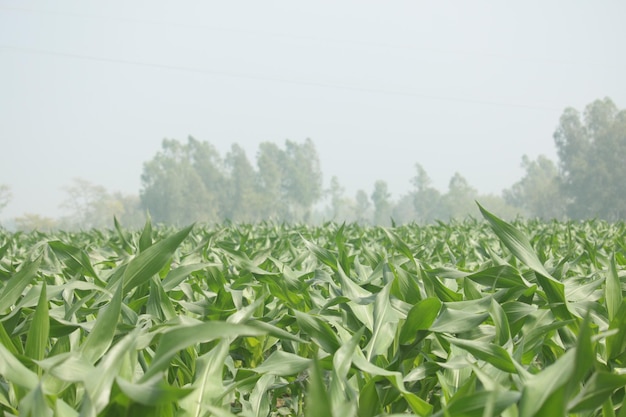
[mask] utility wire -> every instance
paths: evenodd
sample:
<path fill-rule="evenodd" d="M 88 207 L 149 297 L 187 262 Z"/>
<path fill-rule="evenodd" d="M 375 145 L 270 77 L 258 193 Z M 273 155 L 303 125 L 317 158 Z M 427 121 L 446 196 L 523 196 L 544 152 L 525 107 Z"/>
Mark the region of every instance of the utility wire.
<path fill-rule="evenodd" d="M 113 58 L 100 57 L 81 54 L 60 52 L 34 48 L 19 47 L 0 44 L 0 48 L 20 53 L 26 53 L 61 57 L 82 60 L 108 63 L 185 72 L 226 77 L 232 78 L 274 82 L 278 83 L 350 91 L 410 97 L 429 100 L 434 100 L 504 107 L 512 107 L 556 111 L 563 110 L 555 107 L 540 105 L 460 97 L 442 96 L 406 91 L 352 86 L 314 81 L 290 79 L 279 77 L 237 72 L 163 64 L 149 63 L 139 61 Z"/>
<path fill-rule="evenodd" d="M 239 33 L 257 36 L 264 36 L 330 43 L 334 45 L 341 44 L 389 49 L 402 49 L 417 52 L 438 54 L 440 55 L 473 56 L 489 59 L 501 60 L 513 62 L 522 62 L 534 64 L 541 64 L 575 66 L 588 65 L 593 64 L 598 66 L 607 64 L 600 62 L 548 59 L 540 59 L 529 57 L 522 57 L 479 51 L 471 51 L 447 50 L 429 47 L 421 47 L 409 44 L 402 44 L 383 42 L 370 42 L 344 39 L 328 38 L 313 36 L 298 35 L 276 32 L 231 28 L 218 26 L 196 25 L 183 23 L 113 16 L 102 16 L 61 11 L 45 10 L 38 10 L 25 8 L 0 6 L 0 10 L 36 14 L 55 15 L 81 19 L 85 18 L 90 19 L 121 21 L 136 24 L 145 24 L 161 26 L 170 26 L 184 28 Z"/>

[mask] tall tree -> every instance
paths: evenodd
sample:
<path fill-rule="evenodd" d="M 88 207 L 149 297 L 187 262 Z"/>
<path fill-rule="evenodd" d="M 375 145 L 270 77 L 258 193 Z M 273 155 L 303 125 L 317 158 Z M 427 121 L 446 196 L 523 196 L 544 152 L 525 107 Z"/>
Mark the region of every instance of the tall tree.
<path fill-rule="evenodd" d="M 538 217 L 544 219 L 561 219 L 565 214 L 565 201 L 561 194 L 558 171 L 556 165 L 548 158 L 541 154 L 534 162 L 528 156 L 524 155 L 522 159 L 522 166 L 526 172 L 524 177 L 503 193 L 506 202 L 523 210 L 527 216 Z"/>
<path fill-rule="evenodd" d="M 419 223 L 429 223 L 441 218 L 442 213 L 441 202 L 441 196 L 438 190 L 431 186 L 432 181 L 421 164 L 416 163 L 416 176 L 411 179 L 414 189 L 412 193 L 415 218 L 414 220 Z"/>
<path fill-rule="evenodd" d="M 0 212 L 8 205 L 12 197 L 12 194 L 9 186 L 4 184 L 0 184 Z"/>
<path fill-rule="evenodd" d="M 307 139 L 301 144 L 288 140 L 285 143 L 285 164 L 284 187 L 291 211 L 289 220 L 306 221 L 310 215 L 312 207 L 322 197 L 322 174 L 320 166 L 319 159 L 316 149 L 311 139 Z"/>
<path fill-rule="evenodd" d="M 142 189 L 140 193 L 141 202 L 144 209 L 148 210 L 155 221 L 176 224 L 186 224 L 196 221 L 214 222 L 220 219 L 223 209 L 221 204 L 224 200 L 220 194 L 223 189 L 223 174 L 221 170 L 219 155 L 211 145 L 205 142 L 200 142 L 190 137 L 185 145 L 177 141 L 165 139 L 162 143 L 162 148 L 153 159 L 145 163 L 141 177 L 142 183 Z"/>
<path fill-rule="evenodd" d="M 118 192 L 110 193 L 101 185 L 94 184 L 84 179 L 75 178 L 70 186 L 64 188 L 67 195 L 61 206 L 65 209 L 67 215 L 61 220 L 60 227 L 71 229 L 76 228 L 85 229 L 107 227 L 112 227 L 114 216 L 123 221 L 126 226 L 139 227 L 143 222 L 144 217 L 138 205 L 137 197 L 122 194 Z M 20 220 L 23 227 L 27 229 L 36 226 L 40 228 L 44 227 L 51 228 L 52 224 L 49 219 L 35 215 L 24 215 Z"/>
<path fill-rule="evenodd" d="M 344 189 L 339 182 L 338 177 L 334 176 L 331 179 L 330 187 L 327 191 L 330 198 L 330 215 L 333 220 L 340 221 L 349 221 L 352 217 L 353 210 L 352 203 L 349 198 L 346 198 Z"/>
<path fill-rule="evenodd" d="M 370 208 L 371 204 L 367 194 L 363 189 L 359 189 L 356 194 L 355 198 L 354 211 L 354 216 L 356 221 L 360 223 L 369 223 L 371 217 L 370 212 Z"/>
<path fill-rule="evenodd" d="M 376 225 L 381 225 L 386 226 L 390 225 L 390 219 L 392 212 L 392 205 L 390 200 L 391 194 L 389 193 L 387 183 L 381 180 L 375 182 L 373 191 L 371 197 L 374 207 L 374 214 L 373 223 Z"/>
<path fill-rule="evenodd" d="M 225 201 L 226 209 L 224 213 L 226 218 L 236 221 L 250 222 L 258 220 L 260 203 L 255 170 L 249 161 L 244 150 L 237 144 L 233 144 L 230 151 L 225 158 L 225 164 L 228 175 L 226 184 L 228 188 Z"/>
<path fill-rule="evenodd" d="M 264 142 L 259 145 L 257 153 L 257 163 L 258 171 L 257 180 L 260 191 L 260 217 L 266 219 L 284 219 L 288 212 L 288 208 L 286 199 L 285 178 L 286 173 L 285 164 L 286 156 L 284 150 L 274 143 L 270 142 Z"/>
<path fill-rule="evenodd" d="M 15 218 L 15 225 L 17 230 L 27 232 L 33 231 L 48 232 L 52 231 L 58 227 L 57 221 L 54 219 L 36 214 L 30 213 L 24 213 L 23 215 Z"/>
<path fill-rule="evenodd" d="M 560 119 L 554 138 L 559 158 L 559 166 L 564 194 L 568 199 L 567 211 L 569 216 L 576 218 L 598 217 L 610 220 L 626 219 L 626 165 L 623 160 L 626 153 L 626 110 L 619 110 L 610 98 L 597 100 L 587 106 L 582 117 L 579 112 L 571 108 L 566 109 Z"/>
<path fill-rule="evenodd" d="M 447 193 L 442 198 L 442 212 L 443 214 L 442 219 L 446 220 L 452 218 L 463 218 L 475 212 L 476 206 L 474 202 L 478 195 L 477 190 L 470 185 L 466 178 L 457 172 L 453 176 L 450 180 Z"/>

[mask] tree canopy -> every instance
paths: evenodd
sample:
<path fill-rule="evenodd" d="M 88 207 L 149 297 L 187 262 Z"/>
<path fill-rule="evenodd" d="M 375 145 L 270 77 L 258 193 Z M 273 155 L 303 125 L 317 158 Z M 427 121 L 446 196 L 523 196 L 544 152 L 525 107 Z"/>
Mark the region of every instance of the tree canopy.
<path fill-rule="evenodd" d="M 172 139 L 164 139 L 162 149 L 149 161 L 144 164 L 140 196 L 143 207 L 148 210 L 155 221 L 176 224 L 190 223 L 195 221 L 218 222 L 225 220 L 252 222 L 264 219 L 291 221 L 305 221 L 309 218 L 313 205 L 322 197 L 322 176 L 317 153 L 313 143 L 309 138 L 302 143 L 287 140 L 283 149 L 272 143 L 262 143 L 257 153 L 256 168 L 249 160 L 243 148 L 235 143 L 223 159 L 213 145 L 189 137 L 186 144 Z"/>
<path fill-rule="evenodd" d="M 566 211 L 571 218 L 589 218 L 596 217 L 608 220 L 626 219 L 626 166 L 624 159 L 626 152 L 626 110 L 619 110 L 610 98 L 603 100 L 597 100 L 587 106 L 582 115 L 577 110 L 570 108 L 566 109 L 562 116 L 554 137 L 559 159 L 560 178 L 563 192 L 567 198 Z"/>

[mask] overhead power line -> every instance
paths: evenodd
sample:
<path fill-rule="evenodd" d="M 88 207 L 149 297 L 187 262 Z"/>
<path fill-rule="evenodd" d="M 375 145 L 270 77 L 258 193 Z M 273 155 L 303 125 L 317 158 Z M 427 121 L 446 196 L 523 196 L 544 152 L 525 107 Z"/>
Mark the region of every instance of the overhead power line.
<path fill-rule="evenodd" d="M 106 16 L 53 10 L 0 6 L 0 10 L 24 13 L 62 16 L 77 19 L 111 20 L 136 24 L 142 24 L 162 26 L 168 26 L 189 29 L 219 31 L 244 34 L 256 36 L 265 36 L 319 42 L 326 42 L 335 45 L 339 44 L 388 49 L 400 49 L 423 53 L 428 53 L 441 55 L 472 56 L 493 60 L 539 64 L 576 66 L 585 65 L 594 65 L 601 66 L 606 64 L 602 62 L 592 62 L 573 59 L 564 60 L 548 58 L 540 58 L 525 56 L 514 56 L 507 54 L 488 52 L 476 50 L 454 50 L 431 47 L 425 47 L 409 44 L 404 44 L 385 42 L 371 42 L 360 40 L 301 35 L 269 31 L 203 25 L 166 21 L 117 16 Z"/>
<path fill-rule="evenodd" d="M 291 79 L 280 77 L 203 68 L 198 68 L 175 65 L 151 63 L 124 59 L 102 57 L 80 54 L 53 51 L 42 49 L 20 47 L 0 44 L 0 48 L 20 53 L 27 53 L 61 57 L 82 60 L 108 63 L 185 72 L 233 78 L 273 82 L 287 84 L 349 91 L 411 97 L 422 99 L 485 105 L 507 107 L 513 107 L 557 111 L 563 110 L 558 108 L 542 105 L 508 102 L 476 98 L 471 98 L 433 95 L 418 92 L 354 86 L 316 81 Z"/>

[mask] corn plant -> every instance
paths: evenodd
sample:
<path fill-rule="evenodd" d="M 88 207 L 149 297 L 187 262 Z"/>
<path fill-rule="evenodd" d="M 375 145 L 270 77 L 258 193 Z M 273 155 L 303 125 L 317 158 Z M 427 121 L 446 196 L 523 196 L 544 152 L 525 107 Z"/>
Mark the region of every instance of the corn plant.
<path fill-rule="evenodd" d="M 482 208 L 483 220 L 383 228 L 328 223 L 318 227 L 269 223 L 186 227 L 180 231 L 147 223 L 141 231 L 127 231 L 116 221 L 113 229 L 76 233 L 0 233 L 0 410 L 7 416 L 290 416 L 325 417 L 407 415 L 443 417 L 626 416 L 626 304 L 623 299 L 626 259 L 626 231 L 623 223 L 504 221 Z"/>

